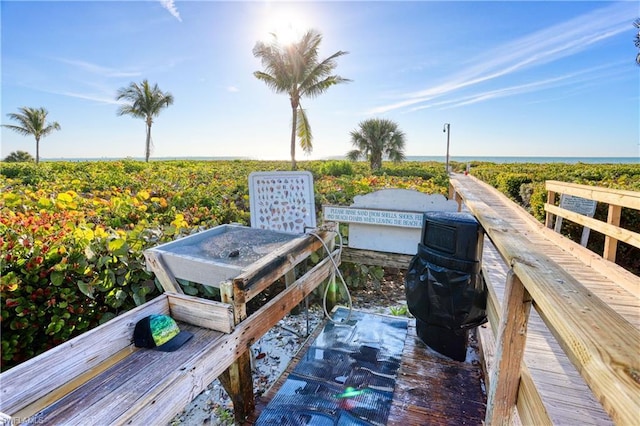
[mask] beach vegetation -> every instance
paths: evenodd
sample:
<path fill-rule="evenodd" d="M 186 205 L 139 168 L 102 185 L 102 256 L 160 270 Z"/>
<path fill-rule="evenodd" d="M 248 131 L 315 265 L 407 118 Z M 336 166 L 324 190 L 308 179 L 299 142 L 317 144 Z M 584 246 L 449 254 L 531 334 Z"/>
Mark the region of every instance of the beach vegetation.
<path fill-rule="evenodd" d="M 157 296 L 161 290 L 152 273 L 146 269 L 143 251 L 169 241 L 226 223 L 250 224 L 248 177 L 251 172 L 285 170 L 289 164 L 285 161 L 156 161 L 149 163 L 127 159 L 118 161 L 20 163 L 3 163 L 0 172 L 0 272 L 1 360 L 2 370 L 11 367 Z M 447 177 L 442 162 L 383 162 L 380 174 L 372 174 L 366 162 L 349 163 L 351 170 L 338 161 L 303 161 L 298 166 L 313 173 L 317 217 L 322 223 L 322 205 L 351 205 L 356 196 L 387 188 L 402 188 L 427 193 L 449 194 Z M 533 215 L 543 222 L 546 197 L 544 181 L 550 179 L 636 191 L 640 191 L 640 164 L 513 164 L 473 163 L 471 170 L 473 175 L 512 194 L 519 182 L 518 196 Z M 381 267 L 364 267 L 344 262 L 341 269 L 347 283 L 354 289 L 377 289 L 385 272 Z M 640 250 L 621 242 L 618 246 L 617 263 L 640 275 Z M 630 209 L 623 209 L 621 222 L 626 229 L 640 233 L 640 217 Z M 184 292 L 207 298 L 215 298 L 207 286 L 183 282 Z M 601 252 L 602 238 L 594 231 L 588 245 L 595 252 Z M 562 233 L 579 241 L 580 233 L 568 224 Z M 596 218 L 607 220 L 605 205 L 597 209 Z M 454 169 L 462 172 L 467 164 L 453 162 Z M 346 243 L 348 239 L 348 227 L 339 227 Z"/>

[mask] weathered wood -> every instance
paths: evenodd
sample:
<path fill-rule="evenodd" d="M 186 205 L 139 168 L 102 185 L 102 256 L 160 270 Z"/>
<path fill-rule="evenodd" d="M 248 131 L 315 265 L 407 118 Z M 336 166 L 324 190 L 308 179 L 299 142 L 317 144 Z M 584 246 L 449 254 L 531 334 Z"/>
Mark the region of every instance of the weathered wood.
<path fill-rule="evenodd" d="M 356 249 L 345 247 L 342 253 L 342 261 L 348 263 L 362 264 L 394 268 L 399 269 L 407 269 L 413 256 L 404 254 L 384 253 L 375 251 Z"/>
<path fill-rule="evenodd" d="M 640 410 L 640 384 L 637 379 L 640 368 L 637 352 L 640 333 L 634 326 L 584 287 L 576 277 L 577 270 L 568 271 L 552 260 L 551 256 L 562 256 L 558 247 L 551 248 L 545 245 L 545 252 L 529 240 L 528 234 L 536 234 L 536 228 L 529 229 L 523 221 L 518 223 L 520 228 L 516 229 L 482 199 L 488 185 L 467 177 L 451 179 L 457 191 L 462 194 L 466 205 L 476 216 L 506 261 L 513 265 L 513 269 L 533 299 L 539 314 L 556 338 L 565 352 L 614 421 L 623 424 L 633 424 L 637 419 L 637 414 Z M 581 267 L 585 276 L 593 276 L 599 274 L 597 270 Z M 599 276 L 599 280 L 607 282 L 607 276 Z"/>
<path fill-rule="evenodd" d="M 234 286 L 244 292 L 245 302 L 248 302 L 282 276 L 305 259 L 313 252 L 321 248 L 323 243 L 313 235 L 308 235 L 303 238 L 294 240 L 264 257 L 253 265 L 256 266 L 233 279 Z M 326 243 L 335 238 L 335 233 L 331 231 L 319 231 L 317 235 Z"/>
<path fill-rule="evenodd" d="M 238 424 L 244 421 L 249 414 L 255 409 L 255 401 L 253 391 L 253 381 L 251 369 L 251 357 L 250 348 L 243 352 L 218 378 L 232 400 L 235 420 Z"/>
<path fill-rule="evenodd" d="M 640 193 L 632 191 L 623 190 L 585 185 L 548 180 L 545 184 L 547 190 L 576 196 L 597 201 L 629 208 L 640 210 Z"/>
<path fill-rule="evenodd" d="M 605 238 L 603 254 L 603 258 L 612 262 L 615 262 L 616 258 L 618 240 L 614 237 L 609 235 L 605 235 Z M 609 205 L 608 212 L 607 223 L 618 228 L 620 225 L 622 207 L 615 205 Z"/>
<path fill-rule="evenodd" d="M 171 293 L 167 293 L 171 315 L 175 320 L 227 333 L 231 332 L 234 326 L 232 306 L 230 304 L 213 301 L 182 294 Z"/>
<path fill-rule="evenodd" d="M 520 380 L 521 363 L 524 353 L 526 338 L 526 331 L 531 301 L 525 288 L 516 275 L 511 270 L 508 275 L 504 303 L 499 325 L 495 363 L 490 380 L 491 386 L 488 393 L 487 404 L 486 423 L 492 425 L 510 425 L 514 406 L 516 405 Z"/>
<path fill-rule="evenodd" d="M 150 350 L 133 349 L 131 343 L 133 328 L 139 319 L 152 313 L 169 313 L 168 296 L 164 294 L 148 303 L 12 369 L 2 375 L 2 400 L 0 410 L 14 417 L 17 412 L 22 417 L 36 416 L 43 407 L 31 406 L 36 411 L 28 412 L 19 410 L 54 392 L 56 400 L 41 412 L 41 418 L 48 424 L 79 424 L 89 422 L 93 424 L 165 424 L 238 358 L 248 353 L 251 344 L 277 323 L 286 313 L 319 285 L 330 273 L 333 266 L 327 258 L 264 306 L 229 334 L 225 334 L 183 323 L 181 327 L 194 333 L 194 337 L 180 350 L 168 353 Z M 112 364 L 108 356 L 119 356 L 117 347 L 125 350 L 131 347 L 131 353 Z M 60 388 L 66 393 L 55 393 Z M 102 362 L 108 363 L 108 368 L 103 367 Z M 82 373 L 88 376 L 80 380 Z M 93 375 L 92 368 L 98 373 Z"/>
<path fill-rule="evenodd" d="M 632 231 L 609 224 L 596 219 L 595 219 L 548 204 L 545 204 L 545 209 L 555 215 L 566 218 L 576 223 L 606 235 L 613 237 L 617 240 L 622 241 L 630 245 L 640 248 L 640 234 Z"/>
<path fill-rule="evenodd" d="M 169 314 L 169 306 L 166 295 L 162 295 L 149 302 L 109 321 L 102 325 L 12 368 L 0 375 L 1 386 L 0 411 L 23 418 L 30 417 L 52 401 L 60 398 L 78 386 L 90 380 L 105 369 L 118 362 L 132 351 L 132 335 L 136 322 L 144 317 L 154 313 Z"/>
<path fill-rule="evenodd" d="M 176 352 L 162 352 L 153 350 L 139 349 L 120 362 L 39 413 L 37 417 L 42 418 L 46 424 L 101 424 L 118 425 L 127 424 L 129 418 L 139 416 L 146 419 L 146 422 L 130 424 L 165 424 L 191 400 L 201 392 L 211 382 L 205 381 L 206 377 L 193 374 L 193 368 L 207 358 L 224 334 L 211 330 L 180 323 L 181 328 L 192 332 L 195 336 Z"/>
<path fill-rule="evenodd" d="M 148 267 L 152 270 L 165 291 L 175 293 L 184 293 L 181 287 L 174 276 L 167 267 L 162 259 L 161 254 L 157 252 L 149 250 L 145 250 L 143 253 Z"/>

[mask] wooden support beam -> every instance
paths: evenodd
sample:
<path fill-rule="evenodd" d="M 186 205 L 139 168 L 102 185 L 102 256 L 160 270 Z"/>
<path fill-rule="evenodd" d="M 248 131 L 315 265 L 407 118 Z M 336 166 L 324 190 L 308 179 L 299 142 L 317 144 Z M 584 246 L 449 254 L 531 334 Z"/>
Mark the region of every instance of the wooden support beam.
<path fill-rule="evenodd" d="M 182 289 L 175 277 L 163 261 L 160 253 L 152 250 L 145 250 L 143 253 L 148 267 L 152 270 L 163 288 L 165 292 L 179 293 L 183 293 Z"/>
<path fill-rule="evenodd" d="M 375 251 L 359 249 L 355 249 L 347 247 L 343 248 L 342 259 L 343 262 L 369 265 L 379 266 L 400 269 L 408 269 L 409 264 L 413 256 L 404 254 L 386 253 Z M 417 251 L 417 244 L 416 246 L 416 253 Z"/>
<path fill-rule="evenodd" d="M 493 425 L 511 425 L 512 414 L 517 401 L 520 379 L 521 363 L 523 358 L 526 340 L 526 332 L 531 302 L 529 295 L 519 278 L 510 270 L 508 274 L 501 318 L 498 333 L 498 341 L 495 364 L 491 374 L 490 385 L 487 401 L 486 424 Z"/>
<path fill-rule="evenodd" d="M 247 417 L 255 408 L 255 400 L 253 390 L 253 382 L 251 370 L 251 360 L 250 347 L 237 358 L 225 372 L 218 377 L 222 385 L 227 392 L 233 402 L 234 414 L 236 424 L 242 424 Z"/>
<path fill-rule="evenodd" d="M 554 221 L 554 217 L 555 217 L 551 212 L 547 211 L 546 212 L 545 226 L 550 229 L 553 229 L 554 225 L 553 223 Z M 547 196 L 547 203 L 551 205 L 555 205 L 556 193 L 557 192 L 552 191 L 548 191 Z"/>
<path fill-rule="evenodd" d="M 615 263 L 616 257 L 618 240 L 612 236 L 608 235 L 605 235 L 604 249 L 603 254 L 603 258 L 608 260 Z M 616 227 L 620 227 L 620 223 L 622 207 L 615 205 L 609 205 L 607 223 L 612 225 Z"/>

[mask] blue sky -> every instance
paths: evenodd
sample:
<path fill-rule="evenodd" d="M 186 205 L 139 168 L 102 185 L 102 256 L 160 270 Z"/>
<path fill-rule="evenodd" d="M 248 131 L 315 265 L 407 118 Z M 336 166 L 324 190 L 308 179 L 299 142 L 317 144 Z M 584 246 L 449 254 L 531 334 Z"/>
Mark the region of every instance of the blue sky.
<path fill-rule="evenodd" d="M 634 19 L 640 17 L 638 2 L 514 1 L 329 2 L 218 1 L 1 1 L 1 123 L 11 123 L 5 115 L 23 106 L 48 108 L 50 120 L 58 121 L 63 129 L 41 140 L 41 158 L 144 157 L 145 126 L 143 120 L 117 116 L 116 92 L 120 88 L 145 79 L 172 93 L 176 102 L 157 117 L 152 128 L 154 147 L 151 157 L 234 156 L 268 159 L 289 159 L 290 107 L 287 96 L 274 93 L 252 75 L 262 67 L 251 48 L 270 33 L 315 28 L 324 35 L 319 54 L 323 58 L 341 49 L 350 53 L 338 59 L 337 73 L 353 82 L 333 87 L 316 99 L 303 99 L 314 135 L 314 153 L 307 157 L 298 149 L 298 161 L 346 154 L 351 148 L 349 132 L 369 117 L 394 119 L 406 135 L 407 155 L 445 155 L 446 145 L 443 123 L 451 123 L 451 156 L 609 156 L 640 157 L 640 67 L 635 64 Z M 17 149 L 35 154 L 35 140 L 2 128 L 1 157 Z"/>

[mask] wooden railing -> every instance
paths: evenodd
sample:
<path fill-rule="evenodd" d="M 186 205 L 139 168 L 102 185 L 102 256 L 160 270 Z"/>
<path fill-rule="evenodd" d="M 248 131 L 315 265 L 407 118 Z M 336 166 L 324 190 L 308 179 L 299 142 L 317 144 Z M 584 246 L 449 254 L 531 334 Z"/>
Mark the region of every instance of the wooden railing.
<path fill-rule="evenodd" d="M 640 330 L 585 287 L 582 277 L 598 275 L 598 279 L 613 286 L 619 285 L 637 296 L 640 279 L 610 262 L 600 263 L 578 245 L 548 229 L 494 188 L 470 176 L 451 176 L 451 194 L 461 201 L 476 217 L 510 269 L 507 278 L 502 308 L 497 321 L 497 333 L 494 362 L 489 375 L 486 424 L 510 424 L 515 406 L 525 424 L 547 424 L 551 423 L 523 361 L 530 308 L 534 307 L 565 353 L 613 421 L 617 424 L 626 425 L 637 424 L 640 413 Z M 590 190 L 591 194 L 571 185 L 570 192 L 578 196 L 604 200 L 615 206 L 632 207 L 637 205 L 638 194 Z M 602 229 L 622 241 L 634 241 L 635 236 L 629 232 L 611 232 L 615 225 L 601 226 L 587 221 L 591 229 Z M 560 257 L 566 257 L 568 250 L 585 263 L 578 262 L 566 269 L 558 261 Z M 565 214 L 569 220 L 573 216 L 552 207 L 553 214 Z M 551 189 L 567 191 L 553 183 Z M 541 234 L 549 241 L 542 241 Z"/>
<path fill-rule="evenodd" d="M 640 234 L 620 227 L 621 212 L 623 207 L 640 211 L 640 193 L 629 191 L 597 187 L 554 181 L 546 181 L 546 188 L 549 194 L 545 205 L 546 219 L 545 225 L 549 228 L 553 228 L 554 216 L 563 218 L 606 235 L 602 257 L 607 260 L 615 263 L 618 240 L 640 249 Z M 564 194 L 608 204 L 608 214 L 606 223 L 602 221 L 589 217 L 555 205 L 557 194 Z"/>

